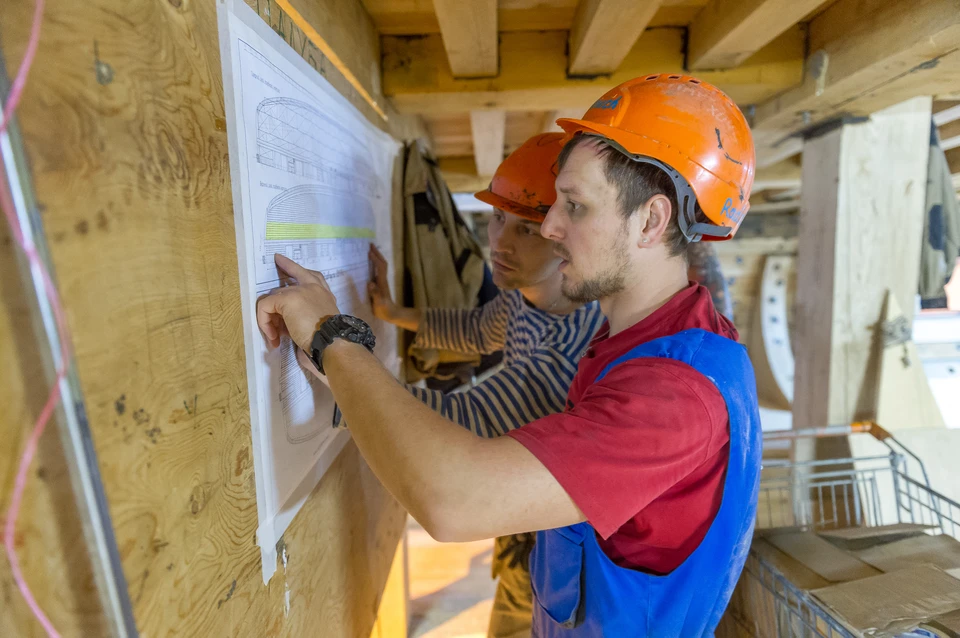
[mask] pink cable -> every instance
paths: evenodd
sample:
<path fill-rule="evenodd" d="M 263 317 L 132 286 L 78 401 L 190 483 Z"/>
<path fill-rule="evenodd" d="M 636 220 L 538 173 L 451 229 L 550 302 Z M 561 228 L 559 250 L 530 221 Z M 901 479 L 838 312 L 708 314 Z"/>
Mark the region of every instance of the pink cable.
<path fill-rule="evenodd" d="M 28 246 L 16 216 L 9 185 L 0 182 L 0 202 L 15 239 L 27 256 L 31 266 L 37 268 L 42 275 L 45 292 L 54 313 L 61 341 L 61 362 L 47 400 L 34 426 L 21 457 L 5 522 L 3 540 L 14 580 L 29 608 L 51 638 L 61 637 L 35 600 L 23 576 L 15 549 L 15 528 L 29 471 L 41 437 L 60 397 L 59 384 L 65 377 L 70 355 L 70 346 L 63 313 L 56 288 L 43 262 L 33 246 Z M 44 5 L 44 0 L 36 0 L 32 28 L 24 57 L 14 81 L 0 121 L 0 135 L 6 130 L 20 99 L 31 66 L 39 44 L 40 30 Z"/>

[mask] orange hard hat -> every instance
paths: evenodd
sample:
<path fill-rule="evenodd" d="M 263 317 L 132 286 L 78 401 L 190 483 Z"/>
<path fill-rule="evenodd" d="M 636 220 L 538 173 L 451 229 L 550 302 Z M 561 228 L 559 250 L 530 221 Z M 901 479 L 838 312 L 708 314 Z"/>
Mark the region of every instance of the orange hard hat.
<path fill-rule="evenodd" d="M 716 87 L 691 77 L 678 75 L 651 75 L 630 80 L 609 91 L 593 104 L 581 119 L 559 119 L 556 123 L 569 134 L 580 132 L 602 137 L 618 150 L 635 160 L 653 164 L 665 170 L 673 179 L 679 202 L 678 220 L 682 231 L 690 241 L 731 239 L 739 227 L 749 207 L 748 201 L 755 173 L 755 152 L 749 125 L 737 105 Z M 711 223 L 696 223 L 696 202 Z"/>
<path fill-rule="evenodd" d="M 529 139 L 506 158 L 497 169 L 488 188 L 475 194 L 476 199 L 495 207 L 533 221 L 541 222 L 545 219 L 547 212 L 556 200 L 555 181 L 558 171 L 557 160 L 566 137 L 562 132 L 538 134 Z"/>

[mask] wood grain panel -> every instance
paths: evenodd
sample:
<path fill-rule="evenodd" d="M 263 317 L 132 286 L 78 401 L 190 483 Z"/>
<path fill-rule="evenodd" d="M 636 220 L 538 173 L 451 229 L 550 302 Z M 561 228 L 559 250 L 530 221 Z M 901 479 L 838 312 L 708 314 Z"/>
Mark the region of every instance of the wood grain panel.
<path fill-rule="evenodd" d="M 281 567 L 267 588 L 263 586 L 254 535 L 257 522 L 234 229 L 215 3 L 141 0 L 49 1 L 40 48 L 20 114 L 43 222 L 73 338 L 84 398 L 138 628 L 146 636 L 273 636 L 288 635 L 369 636 L 405 515 L 348 444 L 284 536 Z M 31 479 L 28 507 L 19 526 L 20 552 L 40 601 L 66 635 L 102 636 L 102 623 L 85 560 L 54 433 L 47 435 Z M 21 307 L 4 276 L 0 334 L 1 387 L 6 407 L 0 426 L 7 442 L 21 441 L 44 393 L 20 319 Z M 247 0 L 261 16 L 375 123 L 382 121 L 272 1 Z M 29 0 L 5 2 L 0 38 L 6 60 L 20 60 L 33 4 Z M 11 586 L 6 561 L 1 562 L 0 577 L 4 598 L 0 634 L 13 636 L 41 635 Z M 322 2 L 318 29 L 353 29 L 341 13 L 321 10 L 339 5 Z M 16 446 L 6 444 L 0 456 L 3 496 L 7 495 Z M 390 117 L 390 131 L 404 138 L 422 133 L 415 119 Z M 3 243 L 4 275 L 12 247 Z"/>

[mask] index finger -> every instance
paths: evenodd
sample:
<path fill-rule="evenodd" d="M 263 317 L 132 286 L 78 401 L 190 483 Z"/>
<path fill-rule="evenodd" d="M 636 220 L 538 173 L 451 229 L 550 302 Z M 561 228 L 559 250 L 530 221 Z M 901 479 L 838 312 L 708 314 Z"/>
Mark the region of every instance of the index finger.
<path fill-rule="evenodd" d="M 375 244 L 371 243 L 370 246 L 370 257 L 377 262 L 385 266 L 387 262 L 385 258 L 376 246 Z"/>
<path fill-rule="evenodd" d="M 275 253 L 275 263 L 279 268 L 296 279 L 298 283 L 302 284 L 307 283 L 321 283 L 316 272 L 307 269 L 280 253 Z"/>

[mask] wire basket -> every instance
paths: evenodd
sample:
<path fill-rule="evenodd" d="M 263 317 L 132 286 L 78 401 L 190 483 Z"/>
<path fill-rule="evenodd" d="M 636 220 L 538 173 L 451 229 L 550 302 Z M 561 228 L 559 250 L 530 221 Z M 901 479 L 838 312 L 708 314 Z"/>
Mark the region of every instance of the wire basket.
<path fill-rule="evenodd" d="M 887 448 L 888 454 L 803 462 L 784 460 L 765 460 L 761 475 L 756 530 L 790 526 L 815 531 L 853 527 L 872 527 L 894 523 L 914 523 L 934 526 L 933 531 L 960 538 L 960 505 L 932 489 L 922 461 L 876 423 L 856 423 L 852 425 L 765 433 L 764 442 L 783 440 L 790 441 L 868 433 Z M 727 611 L 727 616 L 718 635 L 753 636 L 764 638 L 828 638 L 856 636 L 814 597 L 791 581 L 753 547 Z"/>

